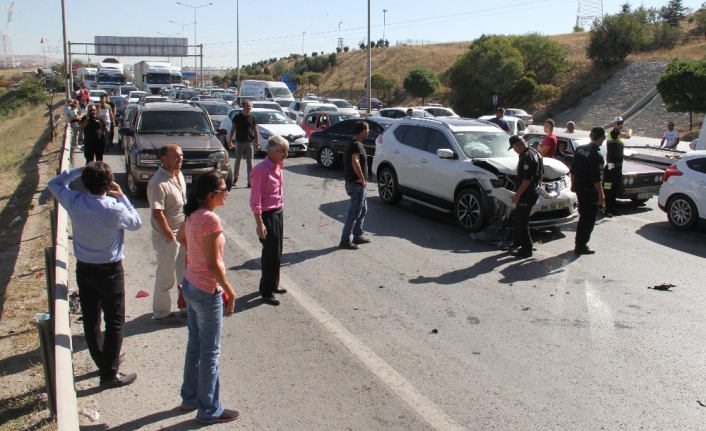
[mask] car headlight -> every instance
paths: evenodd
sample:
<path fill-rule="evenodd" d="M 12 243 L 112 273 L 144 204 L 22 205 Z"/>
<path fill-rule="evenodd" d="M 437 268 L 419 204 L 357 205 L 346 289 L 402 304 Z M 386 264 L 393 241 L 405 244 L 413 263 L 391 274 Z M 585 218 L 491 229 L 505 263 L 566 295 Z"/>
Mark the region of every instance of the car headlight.
<path fill-rule="evenodd" d="M 266 129 L 258 129 L 259 131 L 260 138 L 267 140 L 274 135 Z"/>
<path fill-rule="evenodd" d="M 656 175 L 654 179 L 655 182 L 658 183 L 662 181 L 662 176 L 660 175 Z"/>
<path fill-rule="evenodd" d="M 628 185 L 629 178 L 628 177 L 624 177 L 622 181 L 623 185 Z"/>
<path fill-rule="evenodd" d="M 161 162 L 157 154 L 151 153 L 143 153 L 141 152 L 136 155 L 137 164 L 143 166 L 153 166 L 158 164 Z"/>
<path fill-rule="evenodd" d="M 632 177 L 630 177 L 628 183 L 630 185 L 634 184 L 635 179 Z"/>
<path fill-rule="evenodd" d="M 216 151 L 218 152 L 213 152 L 209 154 L 209 161 L 213 162 L 214 163 L 220 163 L 224 162 L 225 158 L 225 153 L 222 151 Z"/>

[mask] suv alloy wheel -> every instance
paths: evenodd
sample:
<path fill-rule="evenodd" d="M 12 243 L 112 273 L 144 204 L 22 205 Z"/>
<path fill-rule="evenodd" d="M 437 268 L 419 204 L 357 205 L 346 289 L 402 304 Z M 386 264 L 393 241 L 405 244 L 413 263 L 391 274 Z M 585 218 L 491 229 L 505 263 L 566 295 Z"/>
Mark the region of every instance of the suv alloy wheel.
<path fill-rule="evenodd" d="M 684 195 L 675 195 L 669 199 L 667 206 L 667 213 L 670 224 L 677 229 L 682 230 L 691 230 L 697 223 L 699 218 L 696 206 L 690 198 Z"/>
<path fill-rule="evenodd" d="M 319 152 L 317 159 L 318 163 L 324 167 L 330 169 L 334 168 L 336 164 L 336 159 L 335 154 L 332 148 L 328 147 L 323 147 Z"/>
<path fill-rule="evenodd" d="M 378 178 L 379 195 L 382 201 L 387 204 L 392 205 L 399 203 L 402 198 L 402 194 L 399 192 L 397 184 L 397 178 L 393 170 L 389 168 L 384 168 Z"/>
<path fill-rule="evenodd" d="M 473 233 L 479 232 L 485 227 L 486 221 L 486 216 L 482 204 L 481 195 L 476 189 L 470 188 L 465 188 L 458 193 L 455 201 L 454 210 L 454 217 L 456 221 L 465 231 Z"/>

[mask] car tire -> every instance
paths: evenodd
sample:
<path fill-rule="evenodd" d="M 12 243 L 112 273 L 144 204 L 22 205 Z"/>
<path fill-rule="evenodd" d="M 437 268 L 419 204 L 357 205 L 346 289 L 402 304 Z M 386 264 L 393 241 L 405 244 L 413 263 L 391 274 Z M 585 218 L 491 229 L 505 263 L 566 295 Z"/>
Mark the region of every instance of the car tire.
<path fill-rule="evenodd" d="M 126 176 L 127 178 L 127 188 L 128 192 L 131 197 L 136 199 L 140 199 L 145 197 L 146 191 L 145 187 L 140 185 L 135 181 L 133 172 L 128 168 Z"/>
<path fill-rule="evenodd" d="M 670 223 L 674 228 L 681 230 L 689 230 L 695 227 L 698 222 L 699 218 L 697 207 L 691 199 L 684 195 L 677 195 L 670 197 L 666 207 L 667 216 Z"/>
<path fill-rule="evenodd" d="M 333 169 L 336 165 L 337 159 L 336 161 L 336 156 L 333 148 L 329 147 L 323 147 L 318 151 L 317 160 L 318 163 L 325 168 L 329 169 Z"/>
<path fill-rule="evenodd" d="M 476 233 L 482 230 L 486 224 L 486 216 L 483 207 L 481 194 L 475 189 L 470 187 L 461 190 L 456 197 L 454 205 L 454 218 L 456 222 L 461 228 L 467 232 Z"/>
<path fill-rule="evenodd" d="M 402 198 L 402 194 L 399 192 L 397 179 L 394 170 L 388 167 L 383 169 L 378 177 L 378 185 L 379 195 L 382 201 L 387 204 L 392 205 L 399 203 Z"/>

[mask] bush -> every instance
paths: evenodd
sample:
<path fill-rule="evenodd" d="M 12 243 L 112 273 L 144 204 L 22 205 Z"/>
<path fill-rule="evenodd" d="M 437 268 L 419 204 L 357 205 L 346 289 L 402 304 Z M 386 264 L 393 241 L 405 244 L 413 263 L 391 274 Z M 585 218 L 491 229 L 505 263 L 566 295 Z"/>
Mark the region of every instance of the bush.
<path fill-rule="evenodd" d="M 681 25 L 675 26 L 670 25 L 668 22 L 664 22 L 655 25 L 652 37 L 652 40 L 646 48 L 650 50 L 667 49 L 672 50 L 683 37 L 684 32 Z"/>
<path fill-rule="evenodd" d="M 668 112 L 706 112 L 706 100 L 703 96 L 706 92 L 706 60 L 700 60 L 696 61 L 688 60 L 676 60 L 669 63 L 665 73 L 661 76 L 656 84 L 656 87 L 666 106 Z"/>
<path fill-rule="evenodd" d="M 649 35 L 645 26 L 633 14 L 621 13 L 616 15 L 606 15 L 602 21 L 595 21 L 590 32 L 589 41 L 587 48 L 587 56 L 595 63 L 611 64 L 623 61 L 632 53 L 644 47 L 649 42 Z"/>
<path fill-rule="evenodd" d="M 426 97 L 433 95 L 439 88 L 441 84 L 436 76 L 429 70 L 422 67 L 413 68 L 404 79 L 403 84 L 404 89 L 410 94 L 415 97 L 420 97 L 422 100 L 422 104 L 424 104 Z"/>
<path fill-rule="evenodd" d="M 348 46 L 344 46 L 343 49 L 344 52 L 348 52 L 350 48 Z"/>
<path fill-rule="evenodd" d="M 569 53 L 557 42 L 547 36 L 544 36 L 538 33 L 528 33 L 528 34 L 510 37 L 511 45 L 519 50 L 523 58 L 523 62 L 525 73 L 530 72 L 535 74 L 534 78 L 538 83 L 543 84 L 551 82 L 558 72 L 562 72 L 568 70 L 571 64 L 569 58 Z"/>
<path fill-rule="evenodd" d="M 49 99 L 46 92 L 45 81 L 43 78 L 33 77 L 26 77 L 20 84 L 17 91 L 19 98 L 29 103 L 37 104 L 45 102 Z"/>

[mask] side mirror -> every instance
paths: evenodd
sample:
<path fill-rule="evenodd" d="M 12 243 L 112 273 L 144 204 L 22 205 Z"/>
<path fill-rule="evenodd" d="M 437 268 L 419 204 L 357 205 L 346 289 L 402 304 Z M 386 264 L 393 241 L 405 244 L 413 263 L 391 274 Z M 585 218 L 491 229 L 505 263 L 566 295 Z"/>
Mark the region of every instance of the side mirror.
<path fill-rule="evenodd" d="M 134 137 L 135 136 L 133 131 L 129 128 L 120 128 L 118 132 L 120 136 Z"/>
<path fill-rule="evenodd" d="M 437 151 L 437 155 L 439 158 L 446 159 L 453 159 L 455 155 L 455 154 L 452 150 L 448 149 L 438 149 Z"/>

